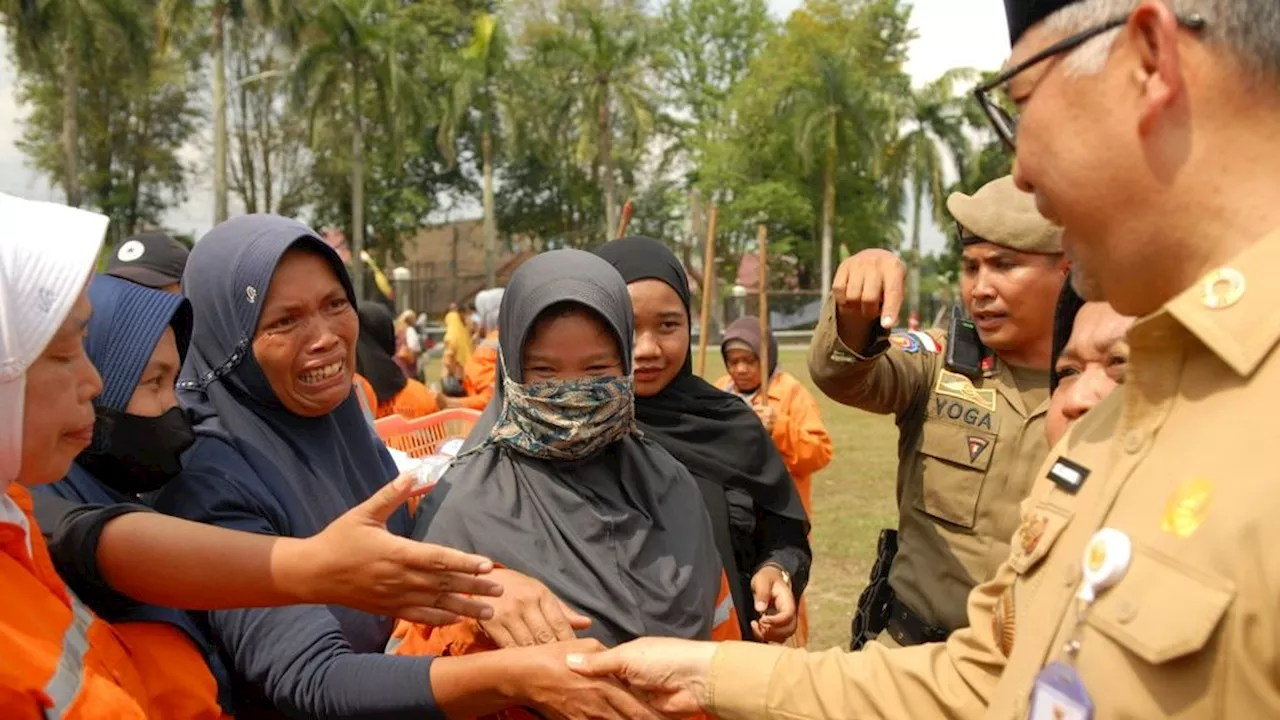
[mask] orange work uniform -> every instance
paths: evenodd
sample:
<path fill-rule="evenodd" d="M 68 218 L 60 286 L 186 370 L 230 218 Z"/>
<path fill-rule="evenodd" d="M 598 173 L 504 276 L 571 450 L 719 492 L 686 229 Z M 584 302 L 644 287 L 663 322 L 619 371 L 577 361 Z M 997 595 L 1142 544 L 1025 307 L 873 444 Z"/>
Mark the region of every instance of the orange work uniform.
<path fill-rule="evenodd" d="M 459 406 L 482 411 L 494 395 L 498 360 L 498 346 L 497 333 L 493 332 L 475 349 L 470 359 L 466 364 L 463 386 L 467 396 L 454 399 Z"/>
<path fill-rule="evenodd" d="M 807 515 L 812 519 L 811 493 L 812 475 L 829 465 L 833 455 L 833 444 L 821 418 L 817 402 L 799 380 L 787 372 L 779 370 L 774 375 L 767 389 L 767 406 L 774 411 L 775 417 L 772 438 L 793 479 Z M 799 647 L 807 646 L 808 628 L 806 603 L 802 598 L 798 612 L 798 624 L 796 632 L 789 644 Z M 732 379 L 726 374 L 715 383 L 716 387 L 737 395 Z M 758 393 L 748 400 L 755 401 Z"/>
<path fill-rule="evenodd" d="M 96 617 L 64 584 L 55 570 L 34 517 L 30 493 L 15 482 L 5 492 L 26 517 L 28 532 L 13 522 L 0 522 L 0 584 L 6 596 L 0 614 L 0 716 L 10 720 L 24 719 L 104 720 L 161 717 L 148 711 L 148 691 L 125 643 L 108 624 Z"/>

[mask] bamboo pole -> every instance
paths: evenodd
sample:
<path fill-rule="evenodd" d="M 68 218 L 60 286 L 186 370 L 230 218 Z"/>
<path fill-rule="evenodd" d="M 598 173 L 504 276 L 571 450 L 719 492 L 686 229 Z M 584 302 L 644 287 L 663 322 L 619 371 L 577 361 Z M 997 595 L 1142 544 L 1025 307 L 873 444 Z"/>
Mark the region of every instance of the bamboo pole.
<path fill-rule="evenodd" d="M 715 250 L 714 249 L 718 210 L 713 204 L 709 214 L 707 235 L 705 244 L 700 321 L 699 343 L 697 373 L 701 376 L 705 374 L 707 343 L 708 345 L 712 292 L 713 294 Z"/>
<path fill-rule="evenodd" d="M 770 379 L 769 369 L 770 365 L 769 323 L 768 294 L 768 232 L 765 224 L 758 224 L 757 232 L 759 259 L 759 316 L 761 343 L 760 359 L 761 369 L 761 386 L 756 398 L 767 405 L 767 395 Z"/>
<path fill-rule="evenodd" d="M 634 209 L 632 200 L 627 200 L 622 210 L 618 226 L 616 232 L 616 238 L 620 239 L 626 236 L 626 232 L 632 218 Z"/>

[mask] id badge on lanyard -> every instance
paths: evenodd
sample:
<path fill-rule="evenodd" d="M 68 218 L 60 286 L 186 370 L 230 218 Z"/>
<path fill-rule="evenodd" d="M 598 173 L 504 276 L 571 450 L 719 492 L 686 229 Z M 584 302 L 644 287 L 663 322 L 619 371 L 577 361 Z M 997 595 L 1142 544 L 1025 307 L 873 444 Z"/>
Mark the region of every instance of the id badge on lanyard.
<path fill-rule="evenodd" d="M 1115 585 L 1127 572 L 1132 556 L 1132 545 L 1129 537 L 1119 530 L 1104 528 L 1095 534 L 1086 547 L 1082 561 L 1082 584 L 1076 597 L 1077 611 L 1074 627 L 1062 652 L 1062 658 L 1046 665 L 1036 677 L 1031 696 L 1029 720 L 1093 720 L 1095 706 L 1075 666 L 1081 645 L 1081 632 L 1088 613 L 1100 593 Z"/>

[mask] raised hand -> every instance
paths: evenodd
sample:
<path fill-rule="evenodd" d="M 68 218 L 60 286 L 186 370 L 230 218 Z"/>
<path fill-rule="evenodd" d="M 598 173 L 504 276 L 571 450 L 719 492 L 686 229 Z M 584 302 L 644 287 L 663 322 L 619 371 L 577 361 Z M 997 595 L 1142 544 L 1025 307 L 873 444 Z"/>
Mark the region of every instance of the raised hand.
<path fill-rule="evenodd" d="M 872 329 L 877 323 L 884 329 L 890 329 L 896 324 L 905 299 L 906 267 L 902 260 L 889 251 L 881 249 L 868 249 L 858 253 L 841 264 L 833 281 L 832 292 L 836 305 L 840 338 L 856 352 L 865 348 Z"/>

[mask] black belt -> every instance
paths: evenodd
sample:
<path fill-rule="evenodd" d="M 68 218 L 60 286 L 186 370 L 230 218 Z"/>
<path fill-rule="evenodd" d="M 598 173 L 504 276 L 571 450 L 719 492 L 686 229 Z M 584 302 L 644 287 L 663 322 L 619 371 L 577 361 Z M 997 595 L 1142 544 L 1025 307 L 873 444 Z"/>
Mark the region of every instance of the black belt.
<path fill-rule="evenodd" d="M 894 596 L 890 604 L 890 612 L 887 629 L 891 637 L 902 646 L 911 646 L 945 641 L 950 634 L 948 630 L 928 624 L 913 610 Z"/>

